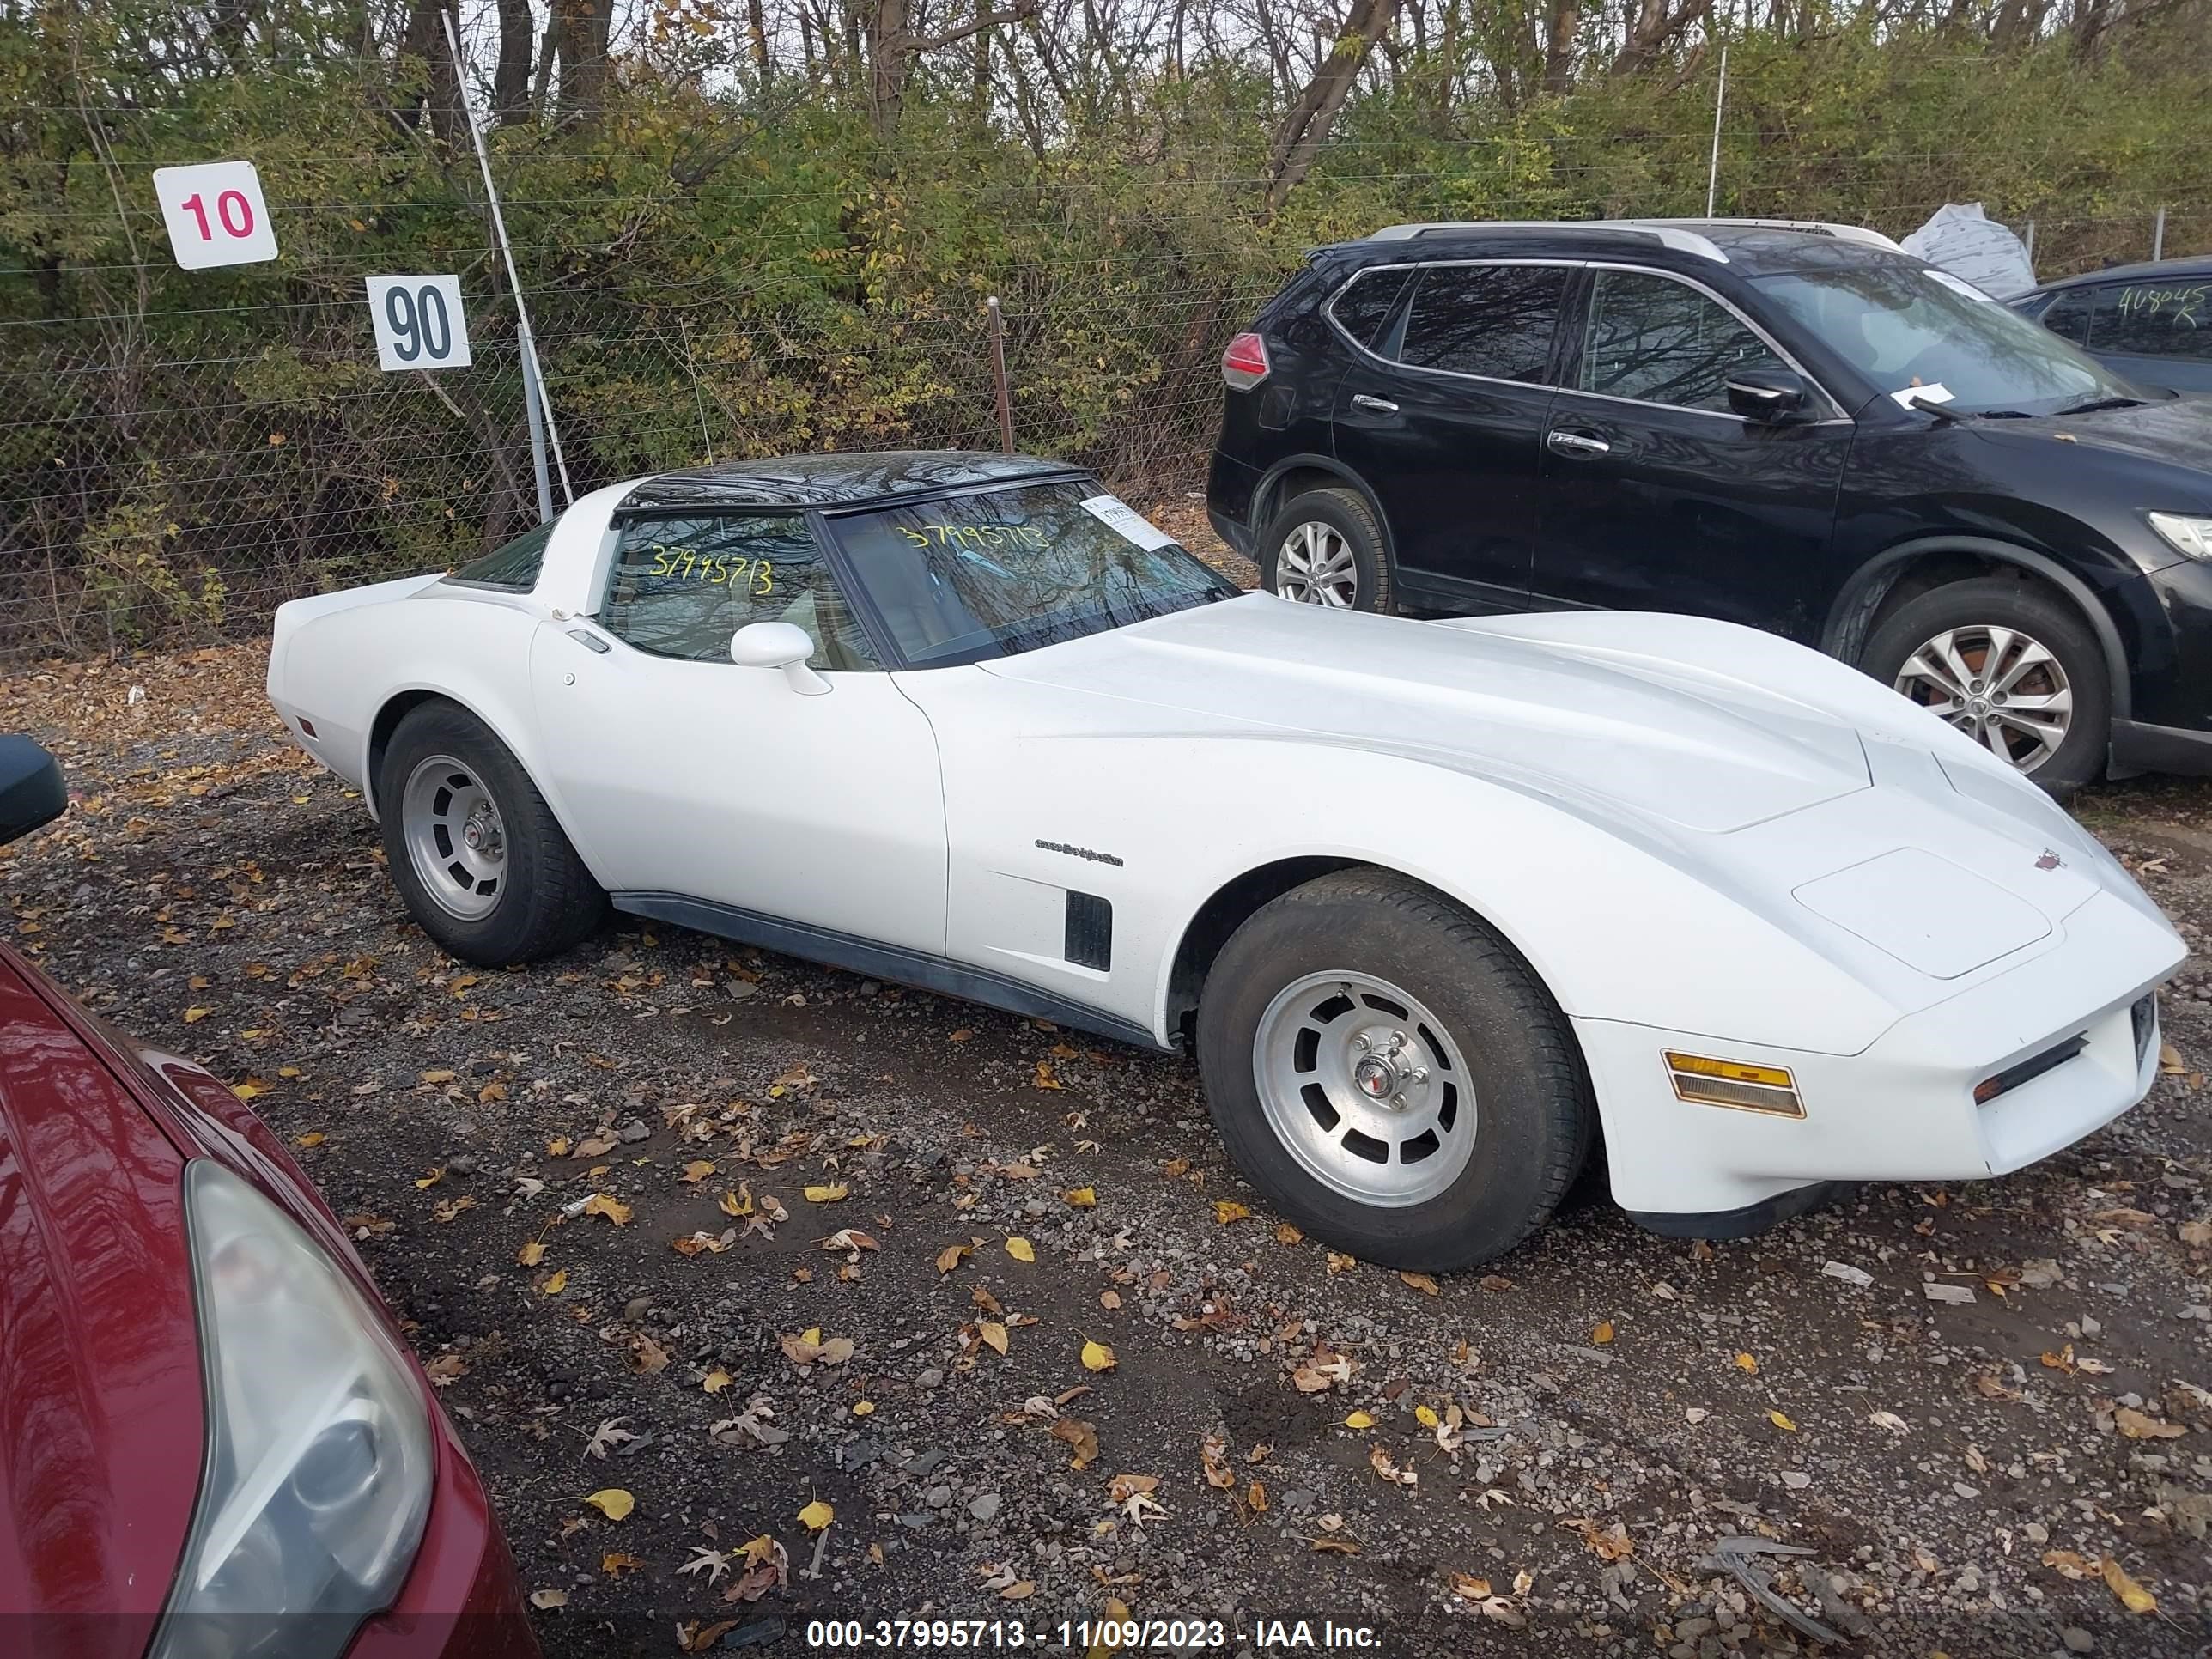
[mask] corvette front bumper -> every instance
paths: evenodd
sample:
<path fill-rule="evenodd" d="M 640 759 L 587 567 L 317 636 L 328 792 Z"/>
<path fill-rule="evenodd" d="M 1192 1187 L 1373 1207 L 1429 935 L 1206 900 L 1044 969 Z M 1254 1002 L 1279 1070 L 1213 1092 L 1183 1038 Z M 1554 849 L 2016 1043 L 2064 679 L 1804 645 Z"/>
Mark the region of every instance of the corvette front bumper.
<path fill-rule="evenodd" d="M 1860 1054 L 1840 1055 L 1775 1048 L 1601 1018 L 1575 1019 L 1601 1110 L 1613 1197 L 1623 1210 L 1656 1218 L 1792 1212 L 1785 1194 L 1816 1184 L 1872 1181 L 1962 1181 L 2005 1174 L 2039 1161 L 2112 1121 L 2146 1096 L 2156 1075 L 2160 1048 L 2154 1004 L 2135 1010 L 2179 963 L 2179 945 L 2130 905 L 2101 893 L 2065 919 L 2063 939 L 2019 965 L 1899 1021 Z M 1678 1097 L 1661 1054 L 1671 1049 L 1790 1071 L 1805 1111 L 1802 1118 L 1685 1102 Z M 1977 1086 L 2079 1040 L 2075 1051 L 1978 1105 Z"/>

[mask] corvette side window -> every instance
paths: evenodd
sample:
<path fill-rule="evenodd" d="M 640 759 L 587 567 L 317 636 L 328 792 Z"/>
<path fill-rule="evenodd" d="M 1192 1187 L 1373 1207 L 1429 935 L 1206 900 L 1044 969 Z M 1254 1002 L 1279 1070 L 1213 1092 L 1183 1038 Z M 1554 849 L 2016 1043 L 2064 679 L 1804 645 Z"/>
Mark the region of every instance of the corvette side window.
<path fill-rule="evenodd" d="M 1649 403 L 1726 413 L 1729 408 L 1724 384 L 1729 374 L 1744 368 L 1784 367 L 1761 339 L 1726 308 L 1684 283 L 1656 275 L 1605 270 L 1595 272 L 1578 382 L 1581 390 Z"/>
<path fill-rule="evenodd" d="M 556 517 L 528 531 L 494 551 L 454 570 L 447 580 L 526 592 L 536 586 L 546 546 L 559 520 Z"/>
<path fill-rule="evenodd" d="M 720 514 L 692 517 L 636 519 L 623 525 L 609 589 L 597 617 L 603 628 L 635 647 L 658 655 L 727 664 L 731 638 L 738 628 L 757 622 L 784 621 L 800 626 L 817 644 L 810 665 L 823 671 L 870 670 L 877 662 L 803 518 L 793 514 Z"/>

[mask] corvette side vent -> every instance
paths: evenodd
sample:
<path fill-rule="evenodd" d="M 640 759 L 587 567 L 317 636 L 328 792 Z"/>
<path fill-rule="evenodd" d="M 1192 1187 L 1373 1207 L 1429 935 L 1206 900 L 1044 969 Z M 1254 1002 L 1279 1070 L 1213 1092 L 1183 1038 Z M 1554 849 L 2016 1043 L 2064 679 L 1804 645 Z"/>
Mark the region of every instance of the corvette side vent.
<path fill-rule="evenodd" d="M 1066 894 L 1064 957 L 1071 963 L 1102 971 L 1110 971 L 1113 923 L 1111 902 L 1097 896 L 1072 891 Z"/>

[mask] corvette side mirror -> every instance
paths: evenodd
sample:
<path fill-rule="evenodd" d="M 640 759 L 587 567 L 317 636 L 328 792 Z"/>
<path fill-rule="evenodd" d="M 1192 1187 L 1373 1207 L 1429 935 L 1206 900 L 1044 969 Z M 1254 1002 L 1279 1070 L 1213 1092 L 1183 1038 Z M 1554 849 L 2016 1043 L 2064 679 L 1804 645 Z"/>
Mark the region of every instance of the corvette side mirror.
<path fill-rule="evenodd" d="M 792 690 L 801 695 L 823 695 L 833 690 L 830 682 L 808 665 L 808 659 L 815 653 L 815 643 L 805 630 L 793 623 L 780 621 L 752 623 L 736 630 L 730 645 L 731 661 L 741 667 L 781 670 Z"/>
<path fill-rule="evenodd" d="M 0 736 L 0 845 L 21 837 L 61 815 L 68 805 L 66 784 L 58 762 L 38 744 L 25 736 Z"/>
<path fill-rule="evenodd" d="M 1794 371 L 1778 368 L 1747 368 L 1728 374 L 1724 384 L 1731 411 L 1747 420 L 1765 424 L 1784 424 L 1797 417 L 1806 407 L 1808 393 L 1804 380 Z"/>

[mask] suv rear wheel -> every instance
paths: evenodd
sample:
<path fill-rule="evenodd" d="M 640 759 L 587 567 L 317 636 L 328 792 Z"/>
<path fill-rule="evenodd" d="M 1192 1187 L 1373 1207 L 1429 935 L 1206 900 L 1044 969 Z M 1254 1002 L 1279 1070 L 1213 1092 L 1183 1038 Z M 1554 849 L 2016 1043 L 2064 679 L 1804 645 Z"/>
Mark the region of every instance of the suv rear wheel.
<path fill-rule="evenodd" d="M 2063 796 L 2100 775 L 2110 738 L 2111 690 L 2101 653 L 2087 626 L 2067 603 L 2016 580 L 1984 578 L 1948 584 L 1908 600 L 1876 629 L 1863 655 L 1863 669 L 1938 715 L 2056 795 Z"/>
<path fill-rule="evenodd" d="M 1265 589 L 1292 601 L 1391 614 L 1396 611 L 1395 591 L 1380 527 L 1366 499 L 1351 489 L 1333 487 L 1306 491 L 1290 499 L 1273 515 L 1261 544 L 1261 574 Z"/>

